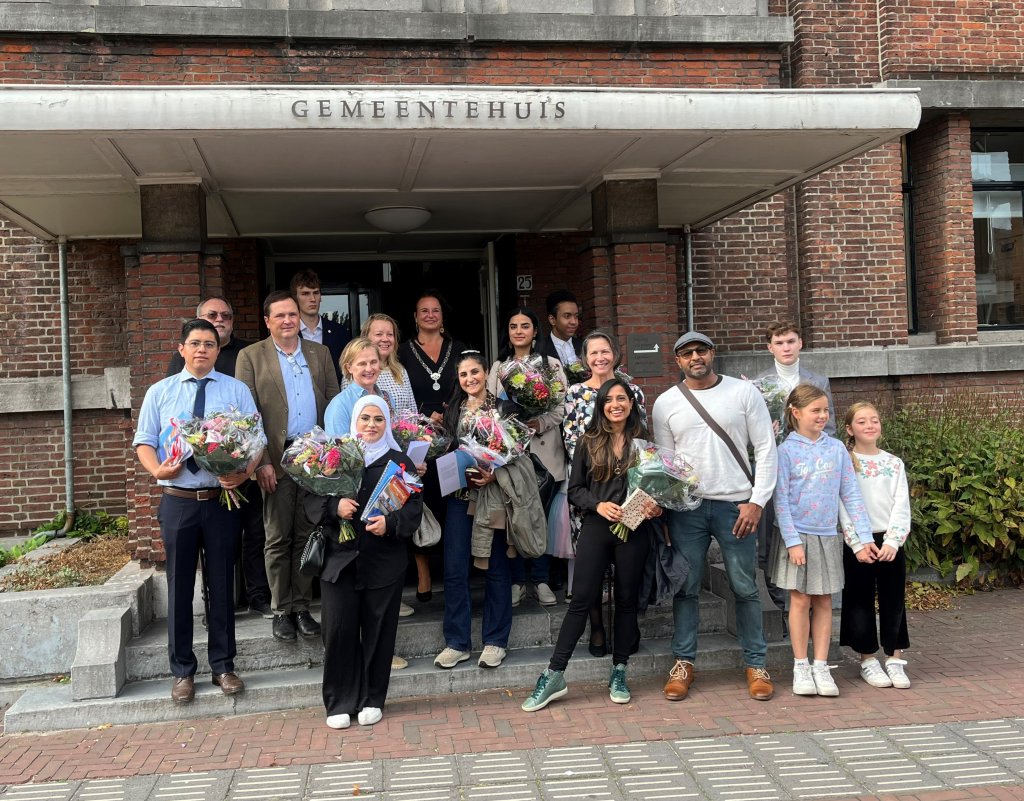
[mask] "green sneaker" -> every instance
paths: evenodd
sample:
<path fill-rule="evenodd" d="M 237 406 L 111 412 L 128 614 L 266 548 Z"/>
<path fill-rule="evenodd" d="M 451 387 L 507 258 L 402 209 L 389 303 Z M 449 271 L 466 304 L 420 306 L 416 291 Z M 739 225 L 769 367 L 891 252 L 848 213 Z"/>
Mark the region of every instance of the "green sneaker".
<path fill-rule="evenodd" d="M 613 667 L 609 681 L 609 695 L 611 700 L 616 703 L 623 704 L 629 703 L 631 699 L 630 691 L 626 681 L 626 664 L 618 664 Z"/>
<path fill-rule="evenodd" d="M 522 705 L 522 710 L 528 712 L 537 711 L 547 706 L 550 702 L 562 697 L 567 694 L 567 688 L 562 671 L 554 671 L 547 668 L 540 676 L 533 692 Z"/>

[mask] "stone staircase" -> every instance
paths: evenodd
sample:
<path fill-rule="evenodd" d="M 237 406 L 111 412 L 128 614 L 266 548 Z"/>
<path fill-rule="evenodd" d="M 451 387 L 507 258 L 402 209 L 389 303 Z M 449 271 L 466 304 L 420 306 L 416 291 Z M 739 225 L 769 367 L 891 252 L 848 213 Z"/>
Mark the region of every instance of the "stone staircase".
<path fill-rule="evenodd" d="M 166 619 L 157 618 L 132 640 L 116 610 L 103 610 L 90 625 L 102 628 L 81 632 L 77 662 L 90 661 L 77 673 L 72 667 L 72 683 L 29 689 L 6 711 L 5 732 L 46 731 L 110 724 L 133 724 L 321 706 L 323 646 L 317 637 L 286 644 L 272 638 L 270 620 L 240 611 L 236 621 L 236 669 L 246 682 L 246 692 L 226 697 L 210 682 L 205 631 L 196 619 L 195 650 L 199 664 L 195 703 L 178 707 L 170 701 L 166 646 Z M 450 671 L 434 668 L 432 659 L 444 646 L 442 634 L 443 593 L 435 590 L 432 602 L 419 604 L 410 588 L 406 599 L 417 613 L 400 620 L 396 652 L 410 661 L 408 669 L 392 672 L 389 698 L 487 690 L 511 690 L 514 696 L 524 695 L 547 664 L 567 607 L 563 602 L 547 608 L 528 598 L 514 611 L 508 658 L 498 670 L 477 668 L 476 657 Z M 721 565 L 709 565 L 700 604 L 700 648 L 697 664 L 701 671 L 742 667 L 742 656 L 734 636 L 730 594 Z M 671 665 L 672 609 L 669 605 L 651 608 L 641 620 L 642 642 L 640 651 L 630 659 L 630 676 L 664 675 Z M 788 641 L 783 639 L 782 615 L 762 592 L 769 667 L 789 666 L 791 657 Z M 584 637 L 569 667 L 570 681 L 604 680 L 610 670 L 610 659 L 590 656 Z M 96 667 L 96 659 L 83 660 L 83 651 L 105 639 L 104 650 L 117 664 Z M 95 679 L 97 670 L 103 678 L 98 691 L 86 691 L 84 684 Z M 480 648 L 480 619 L 474 619 L 474 643 Z M 483 588 L 474 589 L 474 609 L 480 609 Z"/>

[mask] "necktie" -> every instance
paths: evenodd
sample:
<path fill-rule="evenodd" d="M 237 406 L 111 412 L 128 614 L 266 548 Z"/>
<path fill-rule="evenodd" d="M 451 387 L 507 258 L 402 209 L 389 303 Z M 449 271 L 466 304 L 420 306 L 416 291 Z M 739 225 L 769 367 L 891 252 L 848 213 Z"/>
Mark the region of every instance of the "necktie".
<path fill-rule="evenodd" d="M 206 378 L 198 379 L 190 377 L 189 381 L 196 383 L 197 387 L 196 395 L 192 412 L 193 417 L 202 417 L 205 413 L 206 385 L 210 379 Z M 186 462 L 186 468 L 193 474 L 197 473 L 200 469 L 194 458 L 190 456 Z"/>

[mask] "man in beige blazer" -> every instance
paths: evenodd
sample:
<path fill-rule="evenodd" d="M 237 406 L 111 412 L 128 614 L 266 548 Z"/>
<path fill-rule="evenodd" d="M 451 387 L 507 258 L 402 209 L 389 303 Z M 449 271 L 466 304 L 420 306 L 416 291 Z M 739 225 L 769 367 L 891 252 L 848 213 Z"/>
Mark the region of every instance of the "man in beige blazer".
<path fill-rule="evenodd" d="M 312 595 L 312 579 L 298 572 L 300 556 L 314 524 L 306 516 L 303 510 L 305 491 L 285 475 L 280 463 L 283 452 L 292 439 L 323 423 L 326 406 L 340 390 L 328 347 L 299 338 L 299 307 L 294 298 L 285 291 L 274 291 L 264 301 L 264 320 L 270 333 L 269 337 L 242 350 L 237 358 L 236 377 L 249 387 L 262 418 L 268 444 L 255 475 L 263 492 L 266 536 L 265 562 L 272 595 L 273 635 L 279 640 L 296 641 L 296 631 L 306 637 L 320 637 L 320 625 L 309 612 Z"/>

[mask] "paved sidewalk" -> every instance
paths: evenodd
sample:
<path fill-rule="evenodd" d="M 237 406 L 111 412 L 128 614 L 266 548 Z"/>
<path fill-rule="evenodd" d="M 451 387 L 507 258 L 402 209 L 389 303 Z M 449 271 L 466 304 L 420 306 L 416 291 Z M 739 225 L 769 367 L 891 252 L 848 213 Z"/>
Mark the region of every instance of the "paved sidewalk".
<path fill-rule="evenodd" d="M 46 735 L 9 735 L 0 740 L 0 786 L 120 777 L 135 777 L 193 772 L 224 772 L 255 768 L 277 768 L 401 759 L 523 751 L 544 755 L 547 749 L 569 747 L 603 748 L 621 744 L 649 744 L 649 748 L 678 751 L 678 740 L 728 745 L 733 735 L 795 735 L 800 732 L 832 732 L 855 729 L 937 725 L 945 735 L 961 738 L 962 722 L 997 721 L 1020 728 L 1024 707 L 1024 594 L 1013 589 L 960 598 L 956 611 L 911 613 L 910 690 L 873 690 L 860 680 L 852 660 L 836 671 L 842 695 L 836 699 L 794 697 L 788 689 L 789 673 L 777 675 L 777 697 L 766 704 L 748 699 L 740 673 L 698 674 L 690 699 L 672 704 L 661 698 L 661 679 L 634 682 L 632 704 L 612 705 L 602 684 L 574 684 L 569 666 L 570 695 L 541 712 L 528 715 L 518 709 L 527 688 L 396 701 L 387 705 L 384 721 L 373 727 L 336 732 L 325 728 L 321 709 L 178 723 L 78 730 Z M 962 798 L 1021 798 L 1019 772 L 1008 783 L 967 790 L 924 790 L 912 796 L 933 801 L 957 801 Z M 2 798 L 29 798 L 12 787 Z"/>

